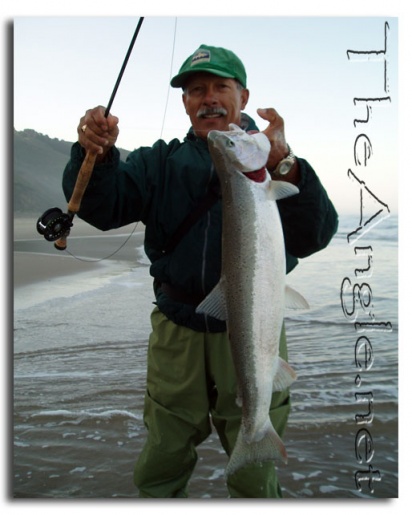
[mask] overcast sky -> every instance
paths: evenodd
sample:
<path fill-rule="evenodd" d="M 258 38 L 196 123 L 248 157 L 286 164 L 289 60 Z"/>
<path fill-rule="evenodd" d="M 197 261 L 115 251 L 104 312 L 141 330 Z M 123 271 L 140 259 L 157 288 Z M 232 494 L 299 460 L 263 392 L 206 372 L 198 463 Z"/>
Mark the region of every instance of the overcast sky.
<path fill-rule="evenodd" d="M 246 112 L 255 118 L 261 129 L 267 125 L 256 113 L 258 107 L 274 107 L 285 120 L 287 140 L 296 154 L 308 160 L 318 173 L 340 211 L 358 209 L 359 187 L 347 178 L 347 170 L 354 166 L 353 149 L 356 137 L 363 131 L 372 143 L 373 156 L 361 171 L 368 187 L 393 210 L 397 209 L 397 182 L 387 178 L 396 176 L 397 158 L 398 62 L 398 19 L 391 17 L 216 17 L 146 16 L 112 107 L 120 122 L 119 146 L 131 150 L 142 145 L 150 145 L 160 137 L 168 141 L 174 137 L 183 138 L 190 125 L 182 105 L 181 91 L 169 87 L 170 76 L 176 74 L 186 57 L 203 43 L 232 49 L 245 63 L 251 93 Z M 32 129 L 52 137 L 73 141 L 77 138 L 76 127 L 85 110 L 99 104 L 107 105 L 139 17 L 18 16 L 14 20 L 14 126 L 16 130 Z M 360 61 L 348 59 L 347 50 L 380 51 L 385 50 L 385 25 L 387 21 L 386 54 Z M 354 97 L 363 98 L 389 97 L 391 101 L 355 104 Z M 354 127 L 354 119 L 364 119 L 372 107 L 370 121 Z M 387 66 L 387 84 L 384 83 L 385 59 Z"/>

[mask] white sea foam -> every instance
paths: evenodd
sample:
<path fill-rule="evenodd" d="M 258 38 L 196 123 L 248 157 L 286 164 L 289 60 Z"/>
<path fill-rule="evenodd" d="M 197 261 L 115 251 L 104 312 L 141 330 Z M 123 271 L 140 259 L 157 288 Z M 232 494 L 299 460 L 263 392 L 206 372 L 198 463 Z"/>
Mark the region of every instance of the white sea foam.
<path fill-rule="evenodd" d="M 101 411 L 85 410 L 77 410 L 73 411 L 61 409 L 59 410 L 43 410 L 33 414 L 31 418 L 47 417 L 48 419 L 52 418 L 63 419 L 76 419 L 79 423 L 87 419 L 107 420 L 118 417 L 140 421 L 142 420 L 142 414 L 136 414 L 126 410 L 113 409 Z"/>
<path fill-rule="evenodd" d="M 150 314 L 153 308 L 153 299 L 152 280 L 146 267 L 141 267 L 125 269 L 123 265 L 112 264 L 93 271 L 76 274 L 70 277 L 69 282 L 63 278 L 56 278 L 52 283 L 45 281 L 16 290 L 14 316 L 14 352 L 20 352 L 48 348 L 74 346 L 109 341 L 134 341 L 147 338 L 150 331 Z"/>

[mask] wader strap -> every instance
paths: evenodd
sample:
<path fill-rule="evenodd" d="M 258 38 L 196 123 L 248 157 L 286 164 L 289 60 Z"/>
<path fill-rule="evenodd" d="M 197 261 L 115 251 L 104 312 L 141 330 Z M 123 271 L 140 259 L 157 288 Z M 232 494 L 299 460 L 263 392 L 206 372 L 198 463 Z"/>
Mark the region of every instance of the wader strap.
<path fill-rule="evenodd" d="M 220 197 L 220 188 L 215 185 L 214 186 L 210 186 L 208 192 L 204 198 L 200 200 L 197 205 L 187 216 L 180 225 L 162 250 L 163 254 L 171 253 L 182 239 L 189 231 L 194 224 L 203 216 Z"/>

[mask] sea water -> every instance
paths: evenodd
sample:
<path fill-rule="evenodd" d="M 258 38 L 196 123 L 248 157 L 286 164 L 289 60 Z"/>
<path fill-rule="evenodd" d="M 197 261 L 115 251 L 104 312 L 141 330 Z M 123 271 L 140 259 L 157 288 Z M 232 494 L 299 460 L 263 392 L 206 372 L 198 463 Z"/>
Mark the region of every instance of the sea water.
<path fill-rule="evenodd" d="M 133 484 L 133 466 L 147 435 L 143 422 L 147 342 L 150 331 L 149 319 L 154 300 L 148 268 L 139 243 L 133 264 L 111 259 L 94 271 L 73 275 L 68 283 L 64 278 L 16 289 L 14 301 L 14 358 L 13 409 L 14 413 L 13 494 L 16 498 L 134 498 L 138 494 Z M 398 302 L 397 265 L 398 245 L 396 216 L 390 216 L 362 237 L 355 245 L 348 242 L 347 236 L 358 222 L 353 217 L 341 219 L 339 231 L 327 249 L 300 261 L 300 265 L 288 276 L 288 283 L 304 295 L 311 307 L 305 311 L 287 312 L 286 322 L 290 363 L 299 376 L 291 388 L 292 410 L 284 439 L 289 457 L 288 465 L 279 464 L 278 470 L 285 497 L 311 498 L 396 497 L 398 480 Z M 198 462 L 190 484 L 190 496 L 196 498 L 227 498 L 224 470 L 227 460 L 216 434 L 212 434 L 198 449 Z M 357 293 L 358 318 L 347 316 L 351 291 Z M 358 341 L 360 337 L 373 356 L 369 362 L 361 364 Z M 362 458 L 362 444 L 373 442 L 368 463 Z M 341 295 L 346 278 L 359 287 Z M 356 274 L 355 270 L 365 270 L 369 254 L 372 258 L 369 272 Z M 377 330 L 379 322 L 390 322 L 390 330 Z M 372 466 L 373 479 L 369 484 L 365 478 Z M 365 331 L 356 330 L 355 322 L 364 324 Z M 359 440 L 366 430 L 371 438 Z M 365 248 L 356 254 L 355 246 Z"/>

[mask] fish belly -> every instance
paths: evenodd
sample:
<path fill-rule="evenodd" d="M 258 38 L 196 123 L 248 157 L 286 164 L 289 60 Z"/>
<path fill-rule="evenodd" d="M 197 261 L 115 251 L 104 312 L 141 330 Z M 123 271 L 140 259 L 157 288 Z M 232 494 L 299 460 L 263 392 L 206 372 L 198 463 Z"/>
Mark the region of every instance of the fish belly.
<path fill-rule="evenodd" d="M 283 238 L 279 215 L 276 203 L 267 199 L 264 188 L 248 188 L 246 183 L 246 191 L 237 194 L 237 200 L 234 206 L 227 206 L 228 214 L 224 213 L 223 245 L 223 274 L 225 278 L 228 319 L 228 328 L 234 362 L 239 384 L 239 392 L 245 416 L 245 424 L 248 429 L 248 438 L 258 437 L 266 422 L 271 398 L 273 381 L 279 349 L 279 339 L 283 320 L 285 276 L 285 258 Z"/>
<path fill-rule="evenodd" d="M 283 321 L 285 278 L 285 255 L 283 235 L 278 209 L 275 201 L 268 198 L 268 191 L 243 181 L 243 189 L 239 188 L 232 194 L 236 201 L 223 206 L 222 274 L 225 284 L 229 339 L 238 383 L 238 395 L 242 408 L 242 421 L 237 443 L 226 472 L 230 474 L 247 463 L 267 460 L 280 456 L 285 459 L 284 446 L 268 418 L 273 388 L 273 380 L 278 366 L 279 340 Z"/>

